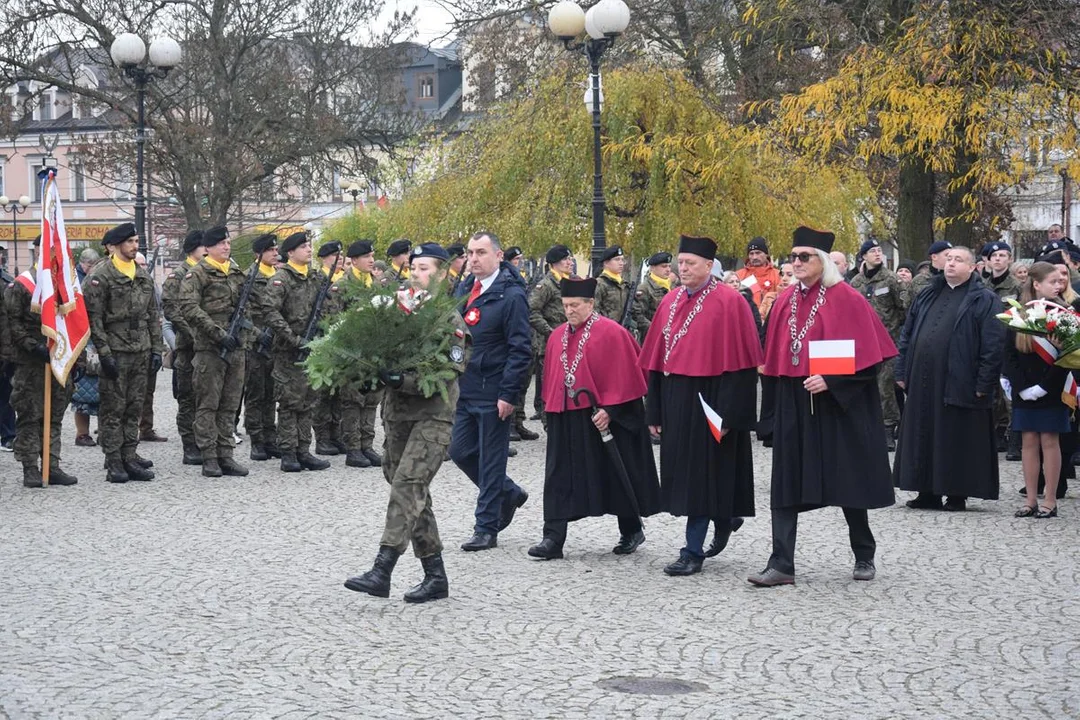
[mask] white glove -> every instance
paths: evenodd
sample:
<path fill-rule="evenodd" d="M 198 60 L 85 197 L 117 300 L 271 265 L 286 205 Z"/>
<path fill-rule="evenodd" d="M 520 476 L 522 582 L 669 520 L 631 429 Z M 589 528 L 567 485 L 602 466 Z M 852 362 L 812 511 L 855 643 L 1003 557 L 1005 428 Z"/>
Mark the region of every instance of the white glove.
<path fill-rule="evenodd" d="M 1035 385 L 1019 392 L 1021 399 L 1028 401 L 1035 401 L 1042 397 L 1047 395 L 1047 393 L 1040 385 Z"/>
<path fill-rule="evenodd" d="M 1006 397 L 1012 398 L 1012 390 L 1010 381 L 1005 377 L 1001 376 L 999 381 L 1002 389 Z"/>

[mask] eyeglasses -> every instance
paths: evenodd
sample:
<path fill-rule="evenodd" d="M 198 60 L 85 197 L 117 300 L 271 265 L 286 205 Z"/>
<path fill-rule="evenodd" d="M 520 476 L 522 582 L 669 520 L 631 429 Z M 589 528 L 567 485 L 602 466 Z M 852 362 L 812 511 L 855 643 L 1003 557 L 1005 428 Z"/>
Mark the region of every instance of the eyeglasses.
<path fill-rule="evenodd" d="M 789 261 L 793 263 L 797 261 L 804 263 L 808 263 L 812 259 L 817 257 L 816 253 L 812 253 L 804 252 L 805 253 L 791 254 L 789 257 Z"/>

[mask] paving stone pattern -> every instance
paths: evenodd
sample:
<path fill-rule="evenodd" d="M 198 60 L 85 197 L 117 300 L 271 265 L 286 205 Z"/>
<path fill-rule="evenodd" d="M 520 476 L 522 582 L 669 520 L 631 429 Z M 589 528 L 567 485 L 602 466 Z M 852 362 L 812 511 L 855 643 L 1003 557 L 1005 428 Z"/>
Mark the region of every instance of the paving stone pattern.
<path fill-rule="evenodd" d="M 253 463 L 249 478 L 202 479 L 195 468 L 180 465 L 172 398 L 159 392 L 157 416 L 170 443 L 142 445 L 158 474 L 154 483 L 106 484 L 100 450 L 74 447 L 72 423 L 65 423 L 65 466 L 80 477 L 78 487 L 26 490 L 10 453 L 0 457 L 0 718 L 580 718 L 607 717 L 677 718 L 1080 718 L 1080 503 L 1064 500 L 1057 520 L 1014 520 L 1020 465 L 1003 461 L 1002 501 L 972 501 L 966 514 L 917 512 L 898 506 L 870 513 L 878 544 L 878 579 L 867 584 L 851 581 L 852 559 L 840 510 L 828 509 L 802 515 L 795 587 L 756 590 L 744 578 L 764 566 L 769 553 L 768 488 L 770 450 L 755 449 L 759 511 L 698 577 L 669 578 L 661 572 L 682 545 L 682 520 L 661 515 L 647 521 L 647 541 L 634 556 L 613 556 L 617 533 L 613 517 L 572 523 L 564 561 L 534 562 L 525 550 L 540 539 L 544 441 L 522 442 L 509 474 L 533 494 L 493 551 L 470 554 L 456 548 L 471 533 L 475 488 L 448 462 L 432 489 L 451 587 L 449 600 L 410 607 L 400 597 L 422 574 L 411 553 L 399 561 L 390 600 L 345 591 L 343 579 L 370 567 L 381 532 L 388 489 L 378 469 L 349 469 L 338 456 L 329 472 L 285 475 L 272 463 Z M 691 692 L 676 692 L 662 680 L 684 680 Z M 631 684 L 658 694 L 620 691 Z"/>

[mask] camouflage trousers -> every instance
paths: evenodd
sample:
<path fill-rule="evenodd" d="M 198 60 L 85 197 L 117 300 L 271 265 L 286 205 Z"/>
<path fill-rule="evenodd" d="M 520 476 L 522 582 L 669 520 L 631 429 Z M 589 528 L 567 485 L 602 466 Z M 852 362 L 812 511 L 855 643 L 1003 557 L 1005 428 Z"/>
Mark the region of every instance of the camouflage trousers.
<path fill-rule="evenodd" d="M 337 441 L 341 440 L 342 403 L 340 395 L 336 392 L 332 394 L 328 387 L 317 391 L 313 391 L 316 397 L 316 408 L 312 420 L 315 437 L 317 442 Z"/>
<path fill-rule="evenodd" d="M 17 365 L 13 376 L 13 390 L 10 397 L 10 404 L 16 415 L 16 435 L 13 445 L 15 459 L 23 465 L 35 465 L 42 456 L 44 421 L 44 363 L 33 362 Z M 49 451 L 51 467 L 58 466 L 60 458 L 62 421 L 68 407 L 73 388 L 70 378 L 66 386 L 62 386 L 52 377 L 50 417 L 50 446 Z"/>
<path fill-rule="evenodd" d="M 894 374 L 896 358 L 892 358 L 879 364 L 877 375 L 877 381 L 881 402 L 882 412 L 885 426 L 890 427 L 898 426 L 900 422 L 900 412 L 895 393 L 896 381 Z"/>
<path fill-rule="evenodd" d="M 407 549 L 411 539 L 414 554 L 421 559 L 441 552 L 443 548 L 439 535 L 430 494 L 430 484 L 442 463 L 450 442 L 452 424 L 443 421 L 423 420 L 411 422 L 384 422 L 385 433 L 383 471 L 390 488 L 385 527 L 380 545 L 391 547 L 401 553 Z"/>
<path fill-rule="evenodd" d="M 534 355 L 528 367 L 518 404 L 515 407 L 513 418 L 514 427 L 521 427 L 527 419 L 527 415 L 525 411 L 526 398 L 530 384 L 532 384 L 534 376 L 537 372 L 542 372 L 541 360 L 538 356 Z M 535 398 L 534 400 L 534 407 L 539 412 Z"/>
<path fill-rule="evenodd" d="M 143 406 L 139 424 L 141 434 L 147 434 L 154 429 L 154 414 L 153 407 L 157 381 L 157 372 L 148 372 L 148 377 L 147 388 L 144 398 Z"/>
<path fill-rule="evenodd" d="M 341 422 L 340 438 L 349 450 L 361 450 L 372 449 L 375 436 L 375 423 L 377 408 L 383 397 L 383 390 L 379 390 L 365 394 L 349 389 L 340 390 Z"/>
<path fill-rule="evenodd" d="M 195 393 L 193 383 L 193 351 L 189 349 L 175 351 L 173 359 L 173 395 L 178 403 L 176 425 L 184 448 L 196 447 L 196 442 L 193 428 L 196 409 Z"/>
<path fill-rule="evenodd" d="M 139 442 L 139 426 L 149 373 L 150 351 L 138 352 L 113 352 L 119 371 L 117 380 L 111 380 L 103 375 L 99 376 L 99 443 L 108 459 L 132 460 L 136 454 Z"/>
<path fill-rule="evenodd" d="M 315 395 L 310 386 L 304 370 L 296 362 L 295 352 L 290 351 L 274 353 L 274 364 L 272 375 L 274 386 L 274 393 L 278 411 L 277 428 L 277 445 L 282 452 L 309 452 L 311 443 L 312 431 L 312 407 L 315 402 Z"/>
<path fill-rule="evenodd" d="M 993 411 L 995 428 L 999 430 L 1004 430 L 1010 428 L 1011 424 L 1011 403 L 1004 393 L 999 383 L 995 388 L 993 403 Z"/>
<path fill-rule="evenodd" d="M 276 430 L 274 384 L 272 376 L 273 368 L 273 359 L 250 349 L 247 353 L 244 405 L 244 423 L 245 429 L 254 444 L 276 444 Z"/>
<path fill-rule="evenodd" d="M 193 360 L 193 379 L 196 401 L 196 408 L 194 426 L 195 441 L 204 458 L 232 458 L 234 445 L 233 440 L 237 412 L 243 395 L 245 358 L 245 351 L 237 350 L 228 353 L 223 361 L 217 351 L 196 351 Z"/>

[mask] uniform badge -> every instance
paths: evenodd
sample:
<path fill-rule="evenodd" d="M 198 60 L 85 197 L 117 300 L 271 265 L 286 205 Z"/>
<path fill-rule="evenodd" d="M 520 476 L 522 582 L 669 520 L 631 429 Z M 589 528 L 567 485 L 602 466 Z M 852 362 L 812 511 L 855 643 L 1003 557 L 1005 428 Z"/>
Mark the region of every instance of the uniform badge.
<path fill-rule="evenodd" d="M 459 339 L 465 337 L 465 332 L 459 329 L 455 329 L 455 336 L 459 338 Z"/>
<path fill-rule="evenodd" d="M 455 363 L 459 363 L 463 362 L 464 358 L 464 351 L 462 347 L 454 345 L 450 349 L 449 357 L 451 361 Z"/>
<path fill-rule="evenodd" d="M 280 286 L 282 285 L 282 281 L 278 280 L 274 280 L 273 283 L 274 286 Z"/>
<path fill-rule="evenodd" d="M 474 307 L 468 311 L 465 315 L 463 319 L 466 324 L 471 326 L 475 326 L 479 322 L 480 318 L 480 311 Z"/>
<path fill-rule="evenodd" d="M 99 281 L 96 279 L 92 279 L 91 282 L 92 285 L 97 286 L 99 285 Z"/>

